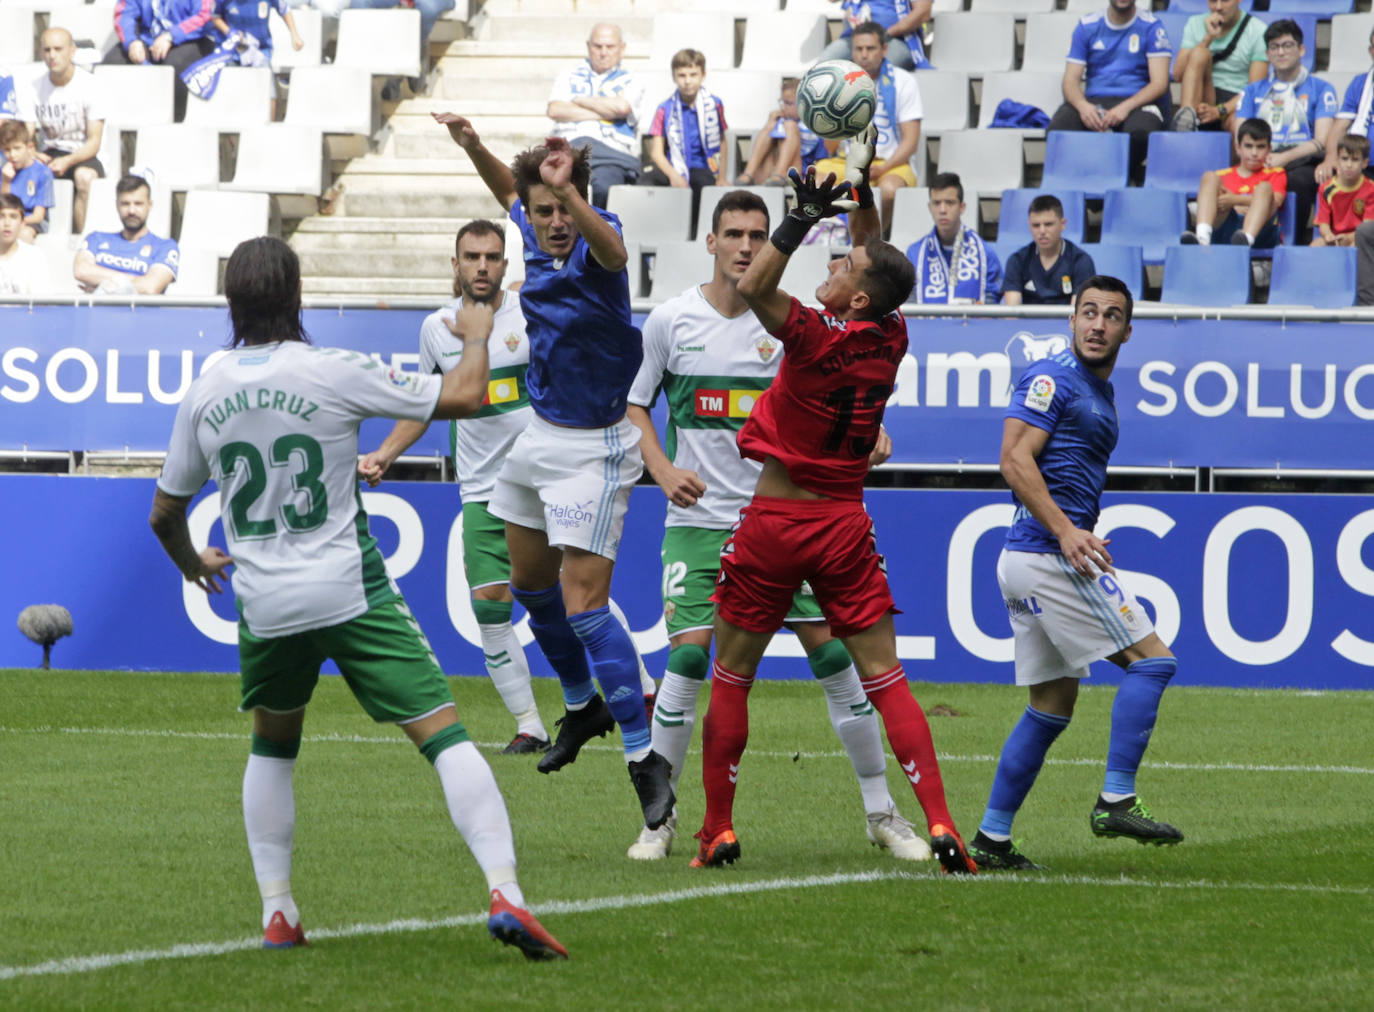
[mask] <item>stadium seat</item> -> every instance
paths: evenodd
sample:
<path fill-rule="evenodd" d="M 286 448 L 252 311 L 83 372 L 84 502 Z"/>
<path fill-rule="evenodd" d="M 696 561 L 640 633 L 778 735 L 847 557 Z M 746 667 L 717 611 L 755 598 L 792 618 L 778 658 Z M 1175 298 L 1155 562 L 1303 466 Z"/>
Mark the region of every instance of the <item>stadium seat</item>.
<path fill-rule="evenodd" d="M 217 188 L 220 182 L 219 136 L 215 128 L 190 124 L 166 124 L 142 127 L 138 130 L 134 159 L 135 165 L 148 167 L 154 171 L 157 181 L 176 191 L 184 191 L 196 188 Z"/>
<path fill-rule="evenodd" d="M 1066 225 L 1063 236 L 1080 245 L 1083 240 L 1086 215 L 1085 196 L 1083 192 L 1074 190 L 1047 190 L 1043 188 L 1020 188 L 1004 190 L 999 213 L 998 239 L 1017 238 L 1022 245 L 1029 241 L 1028 220 L 1029 206 L 1036 197 L 1045 194 L 1056 196 L 1064 207 Z"/>
<path fill-rule="evenodd" d="M 922 103 L 923 115 L 921 130 L 923 137 L 938 136 L 945 131 L 967 129 L 970 125 L 969 119 L 970 95 L 968 74 L 960 71 L 926 70 L 916 73 Z"/>
<path fill-rule="evenodd" d="M 753 70 L 778 70 L 790 73 L 800 73 L 817 60 L 828 41 L 827 19 L 821 15 L 807 16 L 774 10 L 766 13 L 751 13 L 746 20 L 741 66 Z"/>
<path fill-rule="evenodd" d="M 643 253 L 640 243 L 629 240 L 624 240 L 627 257 L 626 268 L 629 294 L 632 300 L 644 297 L 647 293 L 643 292 Z"/>
<path fill-rule="evenodd" d="M 1097 0 L 1067 0 L 1063 9 L 1080 17 L 1085 13 L 1102 10 L 1102 4 Z M 1150 5 L 1144 0 L 1137 4 L 1137 9 L 1150 10 Z"/>
<path fill-rule="evenodd" d="M 0 66 L 26 63 L 34 60 L 36 53 L 34 11 L 28 7 L 20 7 L 7 4 L 0 6 Z"/>
<path fill-rule="evenodd" d="M 1153 14 L 1165 28 L 1174 56 L 1171 62 L 1171 71 L 1181 49 L 1183 34 L 1188 20 L 1195 15 L 1186 12 L 1178 11 L 1160 11 Z"/>
<path fill-rule="evenodd" d="M 1178 243 L 1180 235 L 1188 226 L 1187 198 L 1182 192 L 1144 187 L 1129 187 L 1109 190 L 1105 192 L 1101 238 L 1102 243 L 1140 246 L 1144 263 L 1157 264 L 1164 262 L 1166 248 Z"/>
<path fill-rule="evenodd" d="M 699 241 L 703 241 L 710 230 L 712 216 L 716 204 L 724 194 L 736 189 L 744 189 L 754 193 L 761 197 L 768 209 L 770 221 L 774 226 L 780 222 L 785 213 L 785 195 L 791 192 L 789 188 L 756 186 L 742 187 L 725 186 L 727 187 L 710 186 L 702 188 L 694 237 Z"/>
<path fill-rule="evenodd" d="M 713 276 L 714 258 L 708 253 L 704 242 L 660 242 L 655 245 L 650 296 L 651 301 L 661 302 L 677 295 L 692 286 L 708 280 Z"/>
<path fill-rule="evenodd" d="M 1146 187 L 1178 191 L 1194 197 L 1197 193 L 1200 179 L 1205 171 L 1223 170 L 1230 165 L 1230 137 L 1223 132 L 1213 131 L 1179 132 L 1157 131 L 1150 134 L 1148 143 L 1145 182 Z"/>
<path fill-rule="evenodd" d="M 117 232 L 123 228 L 116 207 L 116 177 L 106 177 L 92 181 L 84 226 L 84 234 L 95 232 Z M 156 179 L 149 187 L 152 203 L 147 224 L 148 230 L 161 237 L 166 238 L 172 235 L 171 225 L 173 203 L 170 185 Z"/>
<path fill-rule="evenodd" d="M 46 262 L 53 295 L 63 296 L 80 294 L 81 290 L 73 275 L 73 266 L 76 253 L 68 244 L 67 237 L 46 234 L 37 236 L 33 245 L 44 255 Z"/>
<path fill-rule="evenodd" d="M 1328 19 L 1338 15 L 1353 13 L 1355 7 L 1354 0 L 1272 0 L 1266 17 L 1269 22 L 1297 14 L 1306 14 L 1321 19 Z"/>
<path fill-rule="evenodd" d="M 782 74 L 772 71 L 751 70 L 710 71 L 707 80 L 707 87 L 724 105 L 727 124 L 731 130 L 755 132 L 761 127 L 771 112 L 777 108 Z M 671 84 L 658 101 L 665 99 L 675 90 Z"/>
<path fill-rule="evenodd" d="M 826 279 L 832 256 L 831 246 L 823 244 L 803 244 L 789 259 L 782 281 L 782 288 L 806 304 L 815 305 L 814 291 Z"/>
<path fill-rule="evenodd" d="M 95 51 L 97 61 L 117 43 L 117 35 L 112 11 L 105 7 L 88 4 L 66 4 L 52 7 L 48 16 L 48 27 L 61 27 L 69 31 L 77 48 Z"/>
<path fill-rule="evenodd" d="M 622 184 L 612 186 L 608 193 L 606 209 L 620 218 L 626 238 L 648 245 L 668 241 L 686 241 L 690 236 L 691 190 L 684 188 L 638 186 Z"/>
<path fill-rule="evenodd" d="M 1241 247 L 1229 245 L 1197 246 L 1176 245 L 1166 251 L 1161 302 L 1195 306 L 1224 307 L 1247 304 L 1250 297 L 1251 274 L 1249 251 Z"/>
<path fill-rule="evenodd" d="M 1317 308 L 1344 308 L 1355 304 L 1357 251 L 1352 247 L 1315 248 L 1282 246 L 1274 250 L 1272 272 L 1268 300 L 1270 304 L 1313 306 Z"/>
<path fill-rule="evenodd" d="M 1129 172 L 1129 137 L 1123 133 L 1099 133 L 1084 131 L 1049 131 L 1047 135 L 1044 167 L 1041 188 L 1052 191 L 1060 189 L 1081 190 L 1090 198 L 1099 198 L 1108 189 L 1127 185 Z"/>
<path fill-rule="evenodd" d="M 1004 270 L 1010 258 L 1015 252 L 1029 243 L 1029 238 L 1025 236 L 1016 239 L 999 240 L 986 244 L 991 251 L 995 253 Z"/>
<path fill-rule="evenodd" d="M 176 279 L 166 290 L 166 294 L 178 296 L 213 296 L 218 294 L 219 270 L 220 257 L 212 251 L 186 247 L 179 244 L 179 261 Z"/>
<path fill-rule="evenodd" d="M 1007 98 L 1036 107 L 1052 117 L 1062 102 L 1062 70 L 1055 72 L 1021 71 L 995 72 L 983 76 L 978 123 L 980 129 L 990 128 L 998 105 Z M 1024 137 L 1040 137 L 1044 135 L 1044 129 L 1024 129 L 1014 128 Z"/>
<path fill-rule="evenodd" d="M 1021 70 L 1058 74 L 1062 80 L 1066 56 L 1069 50 L 1072 35 L 1081 15 L 1064 11 L 1040 14 L 1031 14 L 1026 19 L 1023 53 Z M 1045 110 L 1052 115 L 1054 110 Z"/>
<path fill-rule="evenodd" d="M 322 14 L 317 8 L 307 6 L 291 7 L 293 19 L 304 43 L 303 49 L 297 51 L 292 47 L 290 34 L 283 20 L 279 18 L 269 18 L 269 29 L 273 45 L 272 68 L 277 71 L 287 70 L 301 66 L 320 66 L 322 57 L 324 29 Z"/>
<path fill-rule="evenodd" d="M 1046 13 L 1055 10 L 1055 0 L 970 0 L 970 10 L 975 13 L 1009 13 L 1019 17 L 1023 17 L 1035 13 Z"/>
<path fill-rule="evenodd" d="M 904 250 L 913 242 L 929 233 L 934 226 L 929 210 L 929 191 L 927 186 L 900 188 L 895 195 L 890 233 L 892 245 Z"/>
<path fill-rule="evenodd" d="M 220 257 L 229 257 L 241 241 L 267 234 L 271 215 L 270 198 L 267 193 L 234 193 L 197 189 L 187 194 L 180 235 L 177 240 L 188 247 L 209 251 Z"/>
<path fill-rule="evenodd" d="M 1331 73 L 1367 71 L 1370 65 L 1368 50 L 1369 37 L 1374 29 L 1374 13 L 1336 15 L 1331 21 L 1331 41 L 1327 69 L 1322 76 L 1336 87 L 1337 82 Z M 1315 46 L 1308 40 L 1307 47 L 1311 51 Z M 1343 90 L 1338 89 L 1338 100 L 1343 97 Z"/>
<path fill-rule="evenodd" d="M 941 137 L 938 172 L 958 172 L 965 189 L 967 202 L 971 203 L 981 195 L 1000 196 L 1004 190 L 1019 188 L 1024 180 L 1024 161 L 1021 138 L 1017 132 L 966 130 L 946 133 Z"/>
<path fill-rule="evenodd" d="M 65 240 L 72 233 L 72 219 L 74 196 L 74 183 L 68 179 L 54 179 L 53 184 L 53 195 L 54 203 L 48 214 L 49 229 L 46 235 Z"/>
<path fill-rule="evenodd" d="M 236 167 L 233 179 L 221 188 L 228 190 L 319 196 L 325 189 L 324 153 L 322 132 L 317 128 L 274 123 L 244 130 L 240 133 Z"/>
<path fill-rule="evenodd" d="M 416 77 L 423 68 L 420 33 L 421 13 L 413 8 L 398 7 L 387 9 L 345 9 L 339 14 L 337 47 L 334 66 L 363 69 L 375 75 Z"/>
<path fill-rule="evenodd" d="M 659 13 L 654 16 L 649 66 L 670 68 L 672 55 L 684 47 L 691 47 L 703 53 L 709 71 L 732 69 L 735 65 L 734 51 L 735 39 L 734 14 L 726 11 L 702 11 L 691 13 Z"/>
<path fill-rule="evenodd" d="M 184 123 L 213 127 L 224 132 L 236 132 L 246 127 L 262 125 L 270 121 L 273 93 L 272 70 L 267 67 L 228 67 L 221 72 L 218 85 L 208 101 L 193 96 L 188 99 Z M 130 68 L 136 71 L 144 68 Z"/>
<path fill-rule="evenodd" d="M 371 135 L 373 128 L 373 98 L 370 74 L 363 70 L 348 66 L 297 67 L 291 74 L 291 84 L 284 121 L 289 124 L 315 127 L 329 134 Z"/>
<path fill-rule="evenodd" d="M 1141 300 L 1144 296 L 1144 262 L 1141 247 L 1112 243 L 1084 243 L 1079 246 L 1093 259 L 1095 273 L 1118 278 L 1126 284 L 1134 299 Z"/>
<path fill-rule="evenodd" d="M 944 71 L 964 71 L 974 76 L 1013 69 L 1015 49 L 1015 19 L 1007 14 L 954 13 L 937 15 L 934 19 L 935 36 L 930 57 L 935 66 Z M 1060 68 L 1062 73 L 1063 54 L 1060 53 Z"/>
<path fill-rule="evenodd" d="M 173 94 L 175 70 L 171 66 L 99 65 L 92 69 L 106 110 L 118 110 L 118 120 L 122 128 L 139 129 L 148 126 L 171 124 L 173 120 Z M 265 116 L 267 111 L 265 107 L 261 113 Z"/>

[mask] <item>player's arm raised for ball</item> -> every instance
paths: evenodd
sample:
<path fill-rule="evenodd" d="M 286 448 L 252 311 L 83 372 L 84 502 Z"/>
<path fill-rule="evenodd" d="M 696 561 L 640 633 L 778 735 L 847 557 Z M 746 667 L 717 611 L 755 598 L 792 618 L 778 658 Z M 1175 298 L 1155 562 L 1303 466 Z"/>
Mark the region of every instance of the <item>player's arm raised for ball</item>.
<path fill-rule="evenodd" d="M 467 118 L 450 112 L 432 114 L 436 122 L 446 126 L 452 138 L 471 158 L 482 180 L 504 209 L 509 211 L 517 199 L 517 194 L 514 176 L 509 167 L 493 155 L 482 143 L 479 136 Z"/>
<path fill-rule="evenodd" d="M 566 138 L 548 137 L 545 142 L 548 153 L 539 167 L 541 179 L 572 217 L 597 263 L 607 270 L 614 273 L 624 269 L 629 259 L 621 235 L 584 199 L 572 182 L 574 153 Z"/>

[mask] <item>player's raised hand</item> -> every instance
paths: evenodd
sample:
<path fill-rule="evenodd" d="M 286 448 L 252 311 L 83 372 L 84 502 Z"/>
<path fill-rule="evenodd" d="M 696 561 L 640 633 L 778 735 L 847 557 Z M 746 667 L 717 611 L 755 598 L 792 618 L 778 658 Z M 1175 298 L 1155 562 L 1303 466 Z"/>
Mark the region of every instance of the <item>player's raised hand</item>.
<path fill-rule="evenodd" d="M 449 112 L 431 114 L 436 122 L 446 126 L 453 140 L 464 150 L 470 151 L 479 146 L 481 142 L 479 136 L 468 119 L 457 114 Z"/>
<path fill-rule="evenodd" d="M 848 181 L 838 182 L 834 174 L 829 172 L 824 180 L 818 180 L 814 166 L 808 168 L 804 177 L 794 168 L 789 170 L 789 179 L 797 197 L 797 205 L 789 214 L 813 224 L 825 218 L 856 209 L 858 205 L 856 201 L 848 198 L 852 187 Z"/>
<path fill-rule="evenodd" d="M 1100 539 L 1090 532 L 1075 528 L 1059 538 L 1061 552 L 1077 572 L 1090 579 L 1095 579 L 1101 573 L 1114 573 L 1113 560 L 1106 547 L 1111 539 Z"/>
<path fill-rule="evenodd" d="M 494 309 L 492 303 L 465 299 L 463 305 L 457 312 L 455 320 L 451 322 L 441 316 L 441 318 L 452 334 L 467 343 L 485 344 L 490 335 L 494 325 Z"/>
<path fill-rule="evenodd" d="M 707 485 L 695 471 L 682 469 L 669 465 L 662 469 L 661 473 L 653 476 L 669 501 L 675 505 L 684 508 L 694 506 L 707 489 Z"/>
<path fill-rule="evenodd" d="M 871 168 L 875 155 L 878 133 L 876 125 L 871 122 L 860 134 L 849 141 L 845 162 L 845 178 L 855 189 L 869 182 Z"/>
<path fill-rule="evenodd" d="M 201 572 L 194 576 L 188 575 L 187 579 L 194 583 L 208 594 L 212 593 L 217 594 L 222 593 L 223 588 L 218 581 L 223 581 L 227 586 L 228 578 L 224 571 L 233 563 L 233 559 L 221 549 L 211 546 L 199 552 Z"/>
<path fill-rule="evenodd" d="M 381 481 L 383 476 L 393 461 L 390 456 L 379 451 L 373 451 L 360 459 L 357 468 L 358 476 L 367 482 L 369 488 L 375 488 Z"/>
<path fill-rule="evenodd" d="M 540 176 L 544 183 L 554 190 L 561 190 L 571 184 L 574 154 L 567 140 L 561 137 L 548 137 L 544 143 L 548 152 L 540 166 Z"/>

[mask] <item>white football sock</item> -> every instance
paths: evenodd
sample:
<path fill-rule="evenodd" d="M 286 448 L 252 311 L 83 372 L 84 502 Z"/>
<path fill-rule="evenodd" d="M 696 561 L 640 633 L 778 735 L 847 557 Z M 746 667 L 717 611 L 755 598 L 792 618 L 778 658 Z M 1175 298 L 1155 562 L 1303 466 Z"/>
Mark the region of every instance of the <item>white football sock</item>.
<path fill-rule="evenodd" d="M 856 670 L 852 664 L 846 669 L 819 680 L 825 692 L 827 707 L 832 726 L 842 742 L 857 776 L 866 813 L 885 811 L 895 805 L 888 788 L 885 776 L 885 754 L 876 713 L 866 697 Z"/>
<path fill-rule="evenodd" d="M 642 690 L 646 696 L 656 693 L 656 686 L 646 667 L 637 645 L 634 640 L 634 636 L 627 619 L 623 612 L 612 598 L 608 602 L 608 608 L 613 616 L 625 630 L 631 641 L 635 646 L 636 659 L 638 663 Z"/>
<path fill-rule="evenodd" d="M 1200 245 L 1210 245 L 1213 231 L 1213 226 L 1209 224 L 1199 223 L 1196 229 L 1196 233 Z"/>
<path fill-rule="evenodd" d="M 654 717 L 651 727 L 652 748 L 672 764 L 670 783 L 675 792 L 692 738 L 696 715 L 697 702 L 704 682 L 667 671 L 662 679 L 656 699 Z"/>
<path fill-rule="evenodd" d="M 291 927 L 300 924 L 300 915 L 291 894 L 290 879 L 294 829 L 294 799 L 292 777 L 295 760 L 265 757 L 250 753 L 244 775 L 242 789 L 242 805 L 251 858 L 263 903 L 262 923 L 265 930 L 275 912 L 281 911 Z"/>
<path fill-rule="evenodd" d="M 517 731 L 548 741 L 549 736 L 540 718 L 531 685 L 531 675 L 523 649 L 520 645 L 512 624 L 508 621 L 495 624 L 479 624 L 480 637 L 488 674 L 508 710 L 517 721 Z"/>
<path fill-rule="evenodd" d="M 516 879 L 516 862 L 512 833 L 504 801 L 490 768 L 471 741 L 463 741 L 449 747 L 435 757 L 433 765 L 439 776 L 451 818 L 487 879 L 489 890 L 499 889 L 512 904 L 523 907 L 524 903 Z"/>

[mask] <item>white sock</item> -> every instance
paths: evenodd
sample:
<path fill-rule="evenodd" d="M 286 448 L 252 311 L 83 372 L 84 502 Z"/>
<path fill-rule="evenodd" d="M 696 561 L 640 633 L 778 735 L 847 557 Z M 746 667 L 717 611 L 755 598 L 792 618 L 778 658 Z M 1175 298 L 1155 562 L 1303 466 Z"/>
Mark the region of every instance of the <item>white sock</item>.
<path fill-rule="evenodd" d="M 1247 245 L 1252 246 L 1255 240 L 1255 236 L 1252 236 L 1250 233 L 1242 231 L 1242 234 L 1246 241 Z"/>
<path fill-rule="evenodd" d="M 516 863 L 512 833 L 504 800 L 488 764 L 469 740 L 445 748 L 435 759 L 433 765 L 440 779 L 451 818 L 487 879 L 488 889 L 499 889 L 510 902 L 518 906 L 524 905 L 516 880 Z"/>
<path fill-rule="evenodd" d="M 636 644 L 635 646 L 636 658 L 638 664 L 642 690 L 646 696 L 656 693 L 655 682 L 649 673 Z M 613 599 L 608 599 L 608 608 L 613 616 L 625 630 L 634 645 L 634 636 L 627 619 L 623 612 Z"/>
<path fill-rule="evenodd" d="M 670 782 L 675 792 L 693 734 L 698 698 L 704 682 L 667 671 L 662 679 L 656 699 L 654 717 L 651 727 L 652 748 L 672 764 Z"/>
<path fill-rule="evenodd" d="M 1213 226 L 1209 224 L 1199 223 L 1196 229 L 1196 233 L 1200 245 L 1210 245 L 1213 231 Z"/>
<path fill-rule="evenodd" d="M 831 724 L 843 744 L 858 779 L 865 813 L 885 811 L 895 805 L 888 789 L 885 774 L 885 754 L 876 713 L 866 697 L 856 670 L 852 664 L 846 669 L 819 680 L 824 690 Z"/>
<path fill-rule="evenodd" d="M 300 924 L 300 915 L 291 894 L 290 879 L 294 829 L 294 801 L 292 777 L 295 760 L 265 757 L 250 753 L 243 780 L 242 799 L 245 827 L 255 875 L 263 902 L 262 922 L 264 930 L 276 912 L 282 912 L 290 926 Z"/>
<path fill-rule="evenodd" d="M 531 674 L 522 648 L 510 622 L 495 624 L 478 624 L 488 675 L 508 710 L 517 721 L 517 731 L 547 741 L 549 736 L 540 718 L 531 685 Z"/>
<path fill-rule="evenodd" d="M 1101 800 L 1110 804 L 1118 803 L 1134 796 L 1134 794 L 1123 794 L 1112 792 L 1108 792 L 1102 791 L 1100 795 Z"/>

